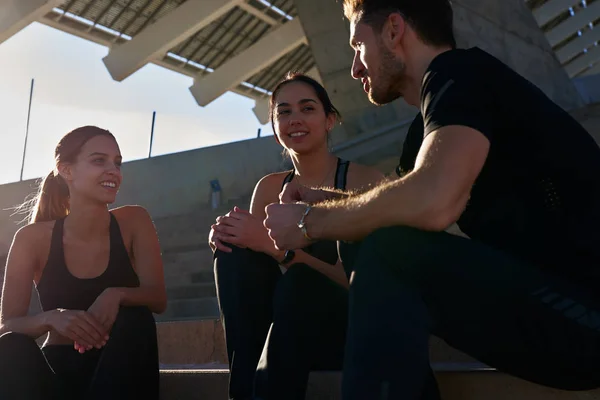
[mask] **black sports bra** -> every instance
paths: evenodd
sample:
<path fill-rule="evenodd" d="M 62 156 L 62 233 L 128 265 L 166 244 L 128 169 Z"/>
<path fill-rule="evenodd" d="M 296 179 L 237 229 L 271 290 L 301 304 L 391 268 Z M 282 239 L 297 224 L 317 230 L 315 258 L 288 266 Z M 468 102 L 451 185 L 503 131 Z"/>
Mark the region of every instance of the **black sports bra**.
<path fill-rule="evenodd" d="M 105 289 L 111 287 L 139 287 L 139 279 L 131 264 L 129 256 L 123 240 L 117 220 L 111 212 L 110 217 L 110 252 L 108 264 L 106 270 L 97 277 L 89 279 L 80 279 L 71 274 L 67 267 L 64 254 L 63 237 L 64 218 L 57 220 L 53 229 L 49 256 L 41 278 L 36 288 L 38 292 L 43 312 L 59 308 L 74 310 L 87 310 Z"/>
<path fill-rule="evenodd" d="M 335 265 L 338 259 L 337 243 L 333 241 L 320 241 L 314 243 L 303 249 L 307 253 L 329 264 Z M 347 178 L 348 170 L 350 162 L 349 161 L 338 158 L 334 185 L 335 189 L 342 190 L 346 190 Z M 282 187 L 293 180 L 295 175 L 295 170 L 293 170 L 285 176 Z"/>
<path fill-rule="evenodd" d="M 340 190 L 346 190 L 347 178 L 348 168 L 350 163 L 349 161 L 338 158 L 335 177 L 334 182 L 334 188 Z M 295 176 L 295 169 L 294 169 L 288 173 L 284 179 L 282 187 L 293 180 Z"/>

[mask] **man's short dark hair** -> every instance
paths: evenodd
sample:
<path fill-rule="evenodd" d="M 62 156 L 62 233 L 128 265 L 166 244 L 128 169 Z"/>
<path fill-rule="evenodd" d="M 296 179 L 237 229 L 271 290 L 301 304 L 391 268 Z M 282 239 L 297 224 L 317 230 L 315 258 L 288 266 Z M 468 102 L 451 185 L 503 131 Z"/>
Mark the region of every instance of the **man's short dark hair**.
<path fill-rule="evenodd" d="M 388 16 L 392 13 L 396 12 L 401 14 L 407 22 L 416 32 L 424 43 L 434 46 L 449 46 L 455 49 L 456 45 L 453 29 L 453 11 L 449 0 L 343 0 L 344 12 L 347 18 L 351 20 L 358 18 L 363 22 L 380 32 Z"/>

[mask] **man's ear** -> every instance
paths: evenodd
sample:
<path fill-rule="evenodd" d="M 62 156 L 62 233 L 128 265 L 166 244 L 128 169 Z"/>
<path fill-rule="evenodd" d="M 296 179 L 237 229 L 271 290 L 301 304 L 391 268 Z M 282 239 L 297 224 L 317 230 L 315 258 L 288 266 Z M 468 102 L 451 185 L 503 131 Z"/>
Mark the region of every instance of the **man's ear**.
<path fill-rule="evenodd" d="M 391 13 L 387 18 L 382 31 L 384 43 L 385 41 L 391 50 L 399 47 L 404 36 L 407 27 L 406 25 L 406 21 L 403 16 L 399 13 Z"/>

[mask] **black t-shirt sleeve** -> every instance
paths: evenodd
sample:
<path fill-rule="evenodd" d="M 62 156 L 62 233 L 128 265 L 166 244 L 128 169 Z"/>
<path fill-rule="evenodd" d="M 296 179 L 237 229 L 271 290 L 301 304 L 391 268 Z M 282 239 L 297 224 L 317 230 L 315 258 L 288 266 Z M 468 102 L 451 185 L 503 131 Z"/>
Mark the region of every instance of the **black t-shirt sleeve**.
<path fill-rule="evenodd" d="M 422 143 L 424 135 L 423 132 L 423 119 L 421 113 L 418 113 L 414 119 L 409 128 L 403 144 L 402 152 L 399 163 L 396 169 L 396 174 L 401 177 L 413 170 L 415 165 L 416 159 Z"/>
<path fill-rule="evenodd" d="M 492 93 L 486 93 L 485 88 L 480 87 L 475 79 L 470 79 L 462 75 L 459 80 L 448 74 L 436 71 L 429 71 L 425 78 L 421 96 L 421 107 L 424 123 L 424 137 L 436 130 L 446 126 L 456 125 L 469 127 L 483 133 L 491 142 L 493 135 L 493 127 L 497 113 L 493 104 Z"/>

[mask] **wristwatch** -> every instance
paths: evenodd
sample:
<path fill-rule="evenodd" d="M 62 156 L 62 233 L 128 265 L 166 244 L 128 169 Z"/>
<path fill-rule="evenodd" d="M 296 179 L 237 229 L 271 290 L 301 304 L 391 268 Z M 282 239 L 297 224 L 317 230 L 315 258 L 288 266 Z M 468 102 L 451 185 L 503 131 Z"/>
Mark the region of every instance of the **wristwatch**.
<path fill-rule="evenodd" d="M 308 204 L 307 205 L 300 220 L 297 225 L 298 227 L 302 232 L 305 238 L 309 241 L 313 241 L 313 240 L 308 234 L 305 219 L 309 213 L 312 209 L 312 205 Z"/>
<path fill-rule="evenodd" d="M 293 250 L 286 250 L 284 254 L 284 258 L 283 259 L 279 264 L 283 266 L 284 266 L 290 263 L 295 257 L 295 251 Z"/>

